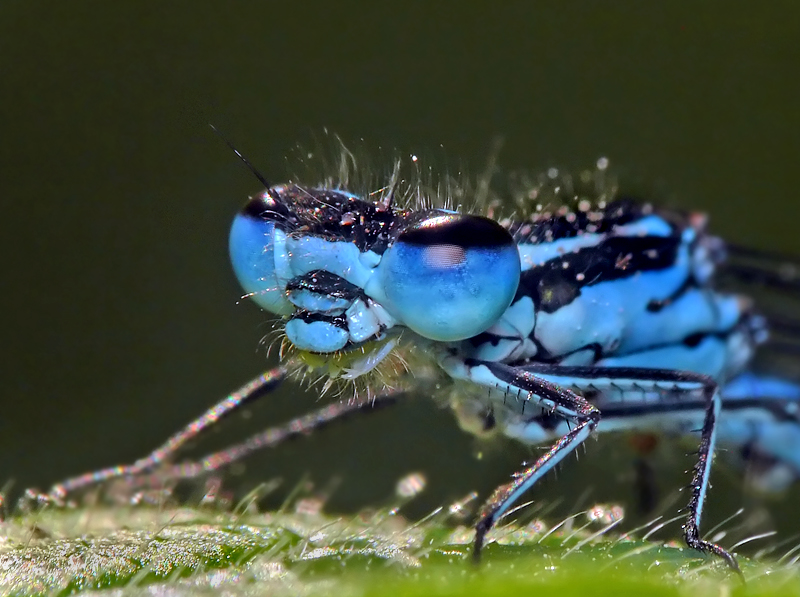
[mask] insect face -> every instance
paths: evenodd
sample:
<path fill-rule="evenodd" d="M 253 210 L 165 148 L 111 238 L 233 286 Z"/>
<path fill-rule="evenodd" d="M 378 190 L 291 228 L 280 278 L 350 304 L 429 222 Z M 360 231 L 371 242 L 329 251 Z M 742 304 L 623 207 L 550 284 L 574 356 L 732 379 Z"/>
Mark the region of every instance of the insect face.
<path fill-rule="evenodd" d="M 277 315 L 287 316 L 285 330 L 288 340 L 299 350 L 317 353 L 348 351 L 406 328 L 432 341 L 457 341 L 472 337 L 490 327 L 512 302 L 520 280 L 520 256 L 509 231 L 488 218 L 438 210 L 415 212 L 396 210 L 362 200 L 343 191 L 279 185 L 250 200 L 234 221 L 230 236 L 230 251 L 234 270 L 242 286 L 259 306 Z"/>

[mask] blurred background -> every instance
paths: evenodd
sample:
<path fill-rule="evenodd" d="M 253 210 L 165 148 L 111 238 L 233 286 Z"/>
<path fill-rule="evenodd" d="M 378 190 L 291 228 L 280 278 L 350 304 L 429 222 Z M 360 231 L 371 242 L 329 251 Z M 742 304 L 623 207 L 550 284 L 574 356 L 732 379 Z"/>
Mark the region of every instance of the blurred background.
<path fill-rule="evenodd" d="M 0 6 L 0 175 L 2 268 L 0 483 L 11 482 L 11 495 L 28 486 L 46 487 L 65 476 L 138 458 L 219 398 L 272 363 L 258 342 L 270 328 L 263 313 L 243 301 L 227 261 L 227 231 L 234 213 L 260 185 L 207 126 L 213 122 L 273 181 L 289 176 L 293 148 L 331 130 L 350 143 L 380 155 L 430 154 L 433 169 L 462 165 L 477 173 L 486 164 L 496 137 L 505 140 L 498 164 L 509 170 L 591 166 L 603 155 L 619 170 L 664 189 L 673 205 L 710 212 L 714 231 L 740 244 L 800 254 L 796 173 L 800 136 L 797 3 L 779 2 L 733 6 L 726 3 L 557 2 L 457 3 L 328 3 L 54 2 L 6 0 Z M 485 445 L 459 430 L 450 413 L 421 396 L 386 411 L 333 428 L 251 459 L 228 486 L 242 492 L 267 479 L 284 480 L 265 506 L 276 506 L 304 478 L 320 490 L 334 487 L 327 508 L 335 513 L 390 503 L 399 477 L 419 471 L 428 486 L 406 510 L 416 517 L 476 490 L 484 497 L 536 451 L 505 441 Z M 554 503 L 564 515 L 597 502 L 630 500 L 634 458 L 624 441 L 602 439 L 541 484 L 531 498 Z M 707 512 L 710 525 L 745 507 L 788 536 L 799 528 L 796 487 L 785 499 L 765 501 L 746 493 L 736 472 L 718 466 Z M 247 410 L 197 446 L 197 454 L 314 408 L 316 398 L 291 386 Z M 686 482 L 684 449 L 664 446 L 655 473 L 665 499 Z"/>

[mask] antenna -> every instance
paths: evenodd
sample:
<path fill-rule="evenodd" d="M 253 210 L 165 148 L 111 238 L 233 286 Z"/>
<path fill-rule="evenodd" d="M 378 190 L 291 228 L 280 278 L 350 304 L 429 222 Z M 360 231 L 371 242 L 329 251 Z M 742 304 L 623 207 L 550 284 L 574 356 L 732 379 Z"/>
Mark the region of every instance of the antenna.
<path fill-rule="evenodd" d="M 266 179 L 251 163 L 233 144 L 233 143 L 224 136 L 213 124 L 209 123 L 210 128 L 218 135 L 255 176 L 266 188 L 271 197 L 272 196 L 271 185 Z"/>

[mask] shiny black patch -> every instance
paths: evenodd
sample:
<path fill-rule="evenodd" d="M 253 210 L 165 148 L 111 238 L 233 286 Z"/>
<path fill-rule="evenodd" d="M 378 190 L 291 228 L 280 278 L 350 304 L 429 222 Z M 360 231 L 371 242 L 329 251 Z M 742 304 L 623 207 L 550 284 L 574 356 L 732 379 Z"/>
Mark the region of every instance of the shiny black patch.
<path fill-rule="evenodd" d="M 362 289 L 337 275 L 324 270 L 315 270 L 310 272 L 289 281 L 286 287 L 287 291 L 291 291 L 304 290 L 312 293 L 340 299 L 353 300 L 364 296 Z"/>
<path fill-rule="evenodd" d="M 425 246 L 446 245 L 453 245 L 465 248 L 482 247 L 493 247 L 512 246 L 514 242 L 507 230 L 495 221 L 484 217 L 470 215 L 452 214 L 433 211 L 426 214 L 418 221 L 407 226 L 398 237 L 397 241 L 415 245 Z"/>
<path fill-rule="evenodd" d="M 276 227 L 288 233 L 297 232 L 310 236 L 316 236 L 332 241 L 353 242 L 361 252 L 369 250 L 382 254 L 395 236 L 408 212 L 386 209 L 377 204 L 356 198 L 339 190 L 288 185 L 284 187 L 275 187 L 249 200 L 241 212 L 253 218 L 273 221 Z"/>
<path fill-rule="evenodd" d="M 575 300 L 579 296 L 582 288 L 606 282 L 628 278 L 640 272 L 666 269 L 674 265 L 682 237 L 676 235 L 667 237 L 656 236 L 634 237 L 612 237 L 596 246 L 584 248 L 551 260 L 541 265 L 522 272 L 515 301 L 525 296 L 531 297 L 537 309 L 547 313 L 552 313 Z"/>
<path fill-rule="evenodd" d="M 595 208 L 585 211 L 575 209 L 550 215 L 534 214 L 529 221 L 513 222 L 507 228 L 517 242 L 536 244 L 575 237 L 587 233 L 603 234 L 612 231 L 614 227 L 628 224 L 637 220 L 648 214 L 650 209 L 646 204 L 635 198 L 625 197 L 610 202 L 603 208 Z"/>

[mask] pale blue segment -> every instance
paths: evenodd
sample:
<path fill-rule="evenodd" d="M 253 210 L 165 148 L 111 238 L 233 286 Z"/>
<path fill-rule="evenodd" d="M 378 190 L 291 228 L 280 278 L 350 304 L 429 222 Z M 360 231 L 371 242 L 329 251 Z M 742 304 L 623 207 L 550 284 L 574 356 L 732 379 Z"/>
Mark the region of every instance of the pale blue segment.
<path fill-rule="evenodd" d="M 504 313 L 499 320 L 486 331 L 497 336 L 521 338 L 529 337 L 535 326 L 536 308 L 530 296 L 522 296 L 519 300 L 515 301 Z"/>
<path fill-rule="evenodd" d="M 522 296 L 519 300 L 515 301 L 504 313 L 486 332 L 496 337 L 494 342 L 490 341 L 485 342 L 476 347 L 470 356 L 479 360 L 496 361 L 511 361 L 533 357 L 537 351 L 536 346 L 529 337 L 535 326 L 536 309 L 530 296 Z"/>
<path fill-rule="evenodd" d="M 492 362 L 501 362 L 507 360 L 512 361 L 512 356 L 520 347 L 524 341 L 523 339 L 497 339 L 492 342 L 486 342 L 482 344 L 473 351 L 474 358 Z"/>
<path fill-rule="evenodd" d="M 354 243 L 343 241 L 329 241 L 322 238 L 310 236 L 288 236 L 286 240 L 286 246 L 289 262 L 293 276 L 299 276 L 317 270 L 323 270 L 336 275 L 355 285 L 363 288 L 380 259 L 375 253 L 368 251 L 362 254 Z"/>
<path fill-rule="evenodd" d="M 377 301 L 406 326 L 424 337 L 440 341 L 453 341 L 465 339 L 483 332 L 497 321 L 512 301 L 519 283 L 520 269 L 519 254 L 515 245 L 486 247 L 460 247 L 453 245 L 438 245 L 424 246 L 398 241 L 386 251 L 374 275 L 365 287 L 366 294 Z"/>
<path fill-rule="evenodd" d="M 615 226 L 613 230 L 613 236 L 626 236 L 630 237 L 641 236 L 651 236 L 668 237 L 673 234 L 672 226 L 659 215 L 649 215 L 629 223 Z M 695 234 L 691 228 L 684 231 L 684 240 L 688 242 Z M 689 236 L 686 236 L 687 232 Z"/>
<path fill-rule="evenodd" d="M 714 336 L 706 336 L 695 346 L 689 346 L 682 344 L 675 344 L 634 353 L 628 355 L 612 356 L 598 360 L 595 366 L 602 367 L 629 367 L 691 371 L 710 376 L 715 379 L 725 379 L 728 373 L 727 369 L 730 364 L 727 348 L 727 341 Z"/>
<path fill-rule="evenodd" d="M 376 336 L 380 331 L 380 323 L 375 313 L 360 299 L 357 299 L 347 311 L 346 314 L 350 339 L 354 343 L 360 343 Z"/>
<path fill-rule="evenodd" d="M 293 345 L 299 349 L 317 353 L 327 353 L 341 350 L 348 342 L 348 331 L 325 321 L 306 322 L 300 319 L 292 319 L 287 322 L 285 329 L 286 336 Z"/>
<path fill-rule="evenodd" d="M 518 245 L 523 271 L 543 264 L 553 259 L 557 259 L 565 254 L 576 252 L 582 249 L 594 247 L 610 237 L 621 236 L 657 236 L 666 237 L 672 234 L 672 228 L 664 219 L 658 216 L 652 215 L 628 224 L 615 226 L 609 233 L 587 233 L 572 237 L 564 238 L 547 242 L 523 243 Z"/>
<path fill-rule="evenodd" d="M 687 335 L 683 329 L 675 326 L 669 330 L 671 336 L 678 333 L 678 337 L 663 338 L 633 333 L 633 324 L 647 313 L 647 307 L 651 300 L 667 298 L 681 287 L 690 272 L 690 264 L 687 247 L 683 246 L 679 251 L 674 265 L 663 270 L 643 271 L 629 277 L 582 287 L 580 295 L 575 300 L 552 313 L 538 312 L 536 319 L 535 337 L 552 355 L 564 355 L 593 344 L 598 344 L 604 353 L 612 353 L 619 350 L 630 351 L 633 347 L 681 339 Z M 709 321 L 706 329 L 715 329 L 713 321 Z"/>
<path fill-rule="evenodd" d="M 521 269 L 524 271 L 544 264 L 552 259 L 559 258 L 568 253 L 576 252 L 582 249 L 596 246 L 606 239 L 608 235 L 600 234 L 585 234 L 578 236 L 542 243 L 522 243 L 518 245 L 521 263 Z"/>
<path fill-rule="evenodd" d="M 760 376 L 750 373 L 744 373 L 727 383 L 721 391 L 725 400 L 765 398 L 796 400 L 800 401 L 800 385 L 777 378 L 765 376 Z"/>
<path fill-rule="evenodd" d="M 791 467 L 794 473 L 794 481 L 800 476 L 800 428 L 796 421 L 781 421 L 765 424 L 761 423 L 758 439 L 754 443 L 753 447 L 763 454 L 773 456 L 782 463 Z M 776 484 L 772 487 L 765 487 L 765 489 L 779 490 L 783 488 Z"/>
<path fill-rule="evenodd" d="M 623 340 L 618 350 L 622 352 L 631 352 L 658 343 L 662 344 L 678 342 L 695 333 L 724 332 L 733 328 L 740 319 L 742 314 L 741 301 L 738 297 L 711 293 L 706 290 L 690 289 L 676 300 L 658 311 L 652 312 L 642 309 L 632 317 Z M 677 365 L 670 369 L 678 369 Z"/>
<path fill-rule="evenodd" d="M 276 277 L 276 270 L 274 244 L 275 228 L 273 222 L 253 218 L 240 214 L 234 218 L 229 237 L 229 250 L 232 266 L 235 274 L 245 292 L 252 295 L 252 300 L 261 307 L 275 314 L 286 315 L 293 312 L 294 308 L 286 299 L 284 286 L 279 283 Z"/>

